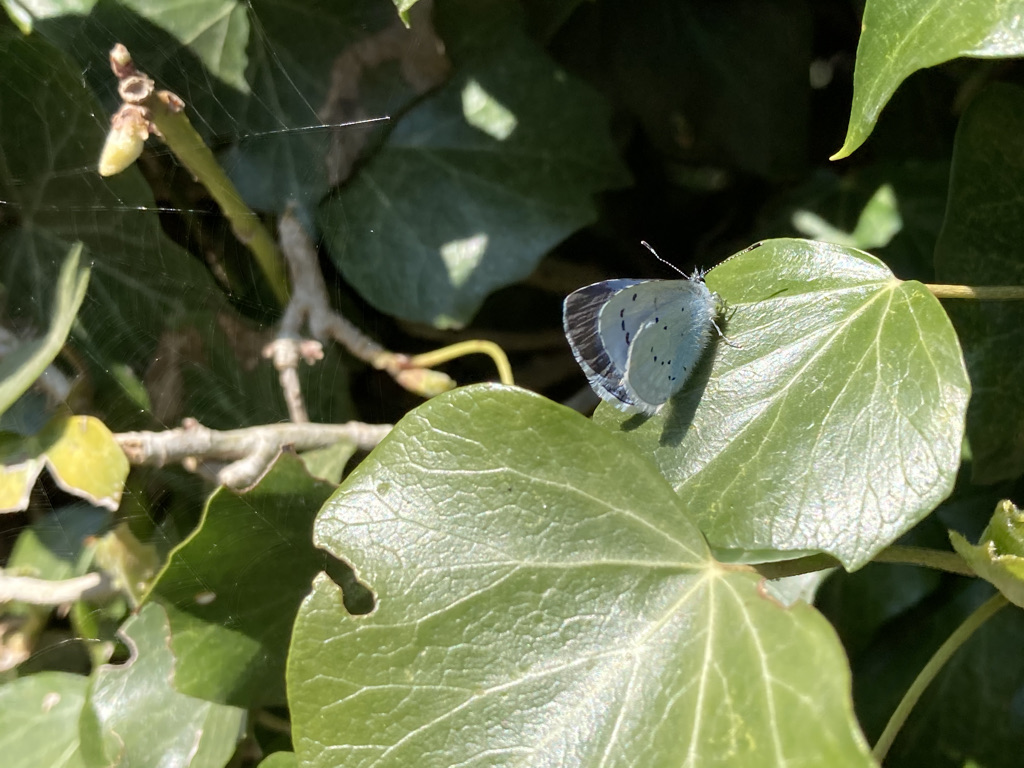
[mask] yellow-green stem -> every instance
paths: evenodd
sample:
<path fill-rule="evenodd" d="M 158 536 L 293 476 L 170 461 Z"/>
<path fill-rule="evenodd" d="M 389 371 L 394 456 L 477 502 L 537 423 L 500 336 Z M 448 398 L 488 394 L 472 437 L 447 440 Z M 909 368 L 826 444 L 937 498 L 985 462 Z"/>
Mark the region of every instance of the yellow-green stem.
<path fill-rule="evenodd" d="M 941 299 L 970 299 L 987 301 L 988 300 L 1024 300 L 1024 286 L 973 286 L 941 284 L 926 284 L 925 286 L 932 294 Z"/>
<path fill-rule="evenodd" d="M 413 366 L 425 368 L 432 368 L 444 362 L 471 354 L 480 353 L 490 356 L 496 366 L 500 382 L 507 385 L 514 385 L 513 373 L 507 357 L 501 347 L 495 343 L 487 340 L 469 340 L 426 353 L 414 356 L 410 361 Z"/>
<path fill-rule="evenodd" d="M 230 223 L 233 232 L 244 245 L 249 248 L 278 300 L 284 305 L 288 301 L 289 291 L 284 262 L 275 242 L 256 215 L 244 202 L 240 194 L 217 162 L 212 152 L 192 126 L 184 111 L 171 108 L 156 92 L 144 102 L 150 113 L 152 122 L 160 132 L 166 144 L 213 197 Z"/>
<path fill-rule="evenodd" d="M 895 710 L 873 750 L 873 755 L 879 763 L 883 761 L 897 734 L 924 691 L 956 651 L 969 639 L 971 635 L 999 610 L 1009 603 L 1001 593 L 996 593 L 972 613 L 947 639 L 934 654 L 915 679 Z"/>

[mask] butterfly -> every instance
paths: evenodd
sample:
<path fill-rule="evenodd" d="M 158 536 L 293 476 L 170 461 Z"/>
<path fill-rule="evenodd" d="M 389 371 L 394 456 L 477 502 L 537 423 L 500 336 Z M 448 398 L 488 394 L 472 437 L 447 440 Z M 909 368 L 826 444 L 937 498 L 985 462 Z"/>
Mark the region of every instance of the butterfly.
<path fill-rule="evenodd" d="M 684 386 L 710 341 L 713 329 L 721 333 L 716 322 L 725 307 L 720 297 L 708 289 L 699 271 L 688 278 L 668 280 L 613 279 L 592 284 L 577 290 L 566 297 L 563 307 L 564 330 L 575 357 L 596 394 L 622 411 L 653 414 Z"/>

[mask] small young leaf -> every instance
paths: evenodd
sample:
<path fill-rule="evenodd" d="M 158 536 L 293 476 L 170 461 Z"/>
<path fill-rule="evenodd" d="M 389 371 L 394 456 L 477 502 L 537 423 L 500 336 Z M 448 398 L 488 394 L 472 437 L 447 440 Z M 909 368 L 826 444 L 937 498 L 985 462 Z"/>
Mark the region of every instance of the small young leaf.
<path fill-rule="evenodd" d="M 994 584 L 1008 600 L 1020 607 L 1024 607 L 1024 513 L 1017 509 L 1011 501 L 1005 500 L 998 505 L 992 519 L 981 536 L 977 545 L 972 545 L 961 535 L 955 531 L 950 531 L 950 540 L 957 551 L 978 575 Z"/>
<path fill-rule="evenodd" d="M 295 751 L 303 766 L 499 765 L 625 766 L 638 765 L 790 766 L 795 765 L 872 766 L 851 711 L 845 658 L 830 626 L 805 602 L 787 609 L 760 591 L 756 574 L 724 568 L 713 560 L 682 502 L 651 464 L 625 442 L 574 412 L 520 389 L 481 385 L 443 394 L 407 415 L 337 491 L 316 520 L 317 545 L 347 559 L 379 598 L 374 613 L 354 618 L 345 612 L 338 587 L 321 574 L 297 617 L 287 669 Z"/>
<path fill-rule="evenodd" d="M 707 275 L 707 282 L 729 305 L 723 329 L 731 344 L 718 343 L 685 387 L 655 419 L 628 418 L 611 408 L 597 410 L 597 422 L 625 431 L 633 443 L 655 460 L 720 556 L 770 559 L 817 551 L 833 555 L 850 570 L 861 566 L 935 508 L 950 492 L 958 469 L 969 385 L 954 331 L 937 300 L 918 282 L 901 282 L 876 258 L 851 248 L 796 240 L 772 240 L 726 261 Z"/>
<path fill-rule="evenodd" d="M 901 83 L 914 72 L 962 56 L 984 57 L 988 58 L 1018 56 L 1024 53 L 1024 31 L 1019 23 L 1024 5 L 1020 0 L 993 3 L 989 0 L 961 0 L 955 3 L 943 3 L 932 0 L 866 0 L 854 76 L 854 95 L 848 132 L 843 146 L 831 159 L 840 159 L 852 154 L 870 135 L 881 111 Z"/>
<path fill-rule="evenodd" d="M 0 513 L 26 509 L 30 491 L 43 467 L 47 467 L 52 477 L 63 490 L 87 500 L 92 504 L 114 510 L 118 508 L 129 469 L 128 461 L 112 434 L 102 422 L 91 416 L 59 416 L 52 420 L 39 435 L 25 438 L 9 434 L 0 434 Z"/>

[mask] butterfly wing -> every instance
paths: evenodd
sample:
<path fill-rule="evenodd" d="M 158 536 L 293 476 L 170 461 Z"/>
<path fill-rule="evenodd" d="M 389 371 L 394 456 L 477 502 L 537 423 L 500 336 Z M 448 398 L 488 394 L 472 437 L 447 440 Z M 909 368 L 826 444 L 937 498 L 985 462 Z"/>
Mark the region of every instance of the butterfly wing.
<path fill-rule="evenodd" d="M 621 408 L 631 403 L 632 395 L 623 385 L 627 368 L 629 344 L 646 318 L 646 312 L 633 301 L 625 302 L 625 298 L 633 296 L 625 291 L 650 281 L 619 279 L 596 283 L 577 290 L 566 297 L 563 308 L 563 322 L 565 333 L 577 361 L 585 373 L 592 387 L 601 398 Z M 618 315 L 618 332 L 613 332 L 615 325 L 612 319 Z"/>
<path fill-rule="evenodd" d="M 598 395 L 621 410 L 654 413 L 684 384 L 710 338 L 711 323 L 717 311 L 717 303 L 701 280 L 611 280 L 584 287 L 566 298 L 563 314 L 565 331 L 575 356 Z"/>
<path fill-rule="evenodd" d="M 712 324 L 718 310 L 718 302 L 701 280 L 664 281 L 672 284 L 672 292 L 659 295 L 653 302 L 657 311 L 649 316 L 649 321 L 642 326 L 631 343 L 627 362 L 628 384 L 640 409 L 653 413 L 682 387 L 692 373 L 711 338 Z"/>

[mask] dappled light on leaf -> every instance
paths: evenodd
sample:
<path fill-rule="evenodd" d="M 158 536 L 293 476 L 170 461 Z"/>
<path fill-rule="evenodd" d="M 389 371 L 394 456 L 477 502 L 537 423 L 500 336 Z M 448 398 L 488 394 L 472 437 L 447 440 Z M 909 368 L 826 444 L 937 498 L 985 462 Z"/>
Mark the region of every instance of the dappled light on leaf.
<path fill-rule="evenodd" d="M 490 94 L 475 80 L 470 79 L 462 89 L 463 113 L 467 122 L 483 131 L 497 140 L 505 140 L 513 133 L 518 122 L 515 115 Z"/>

